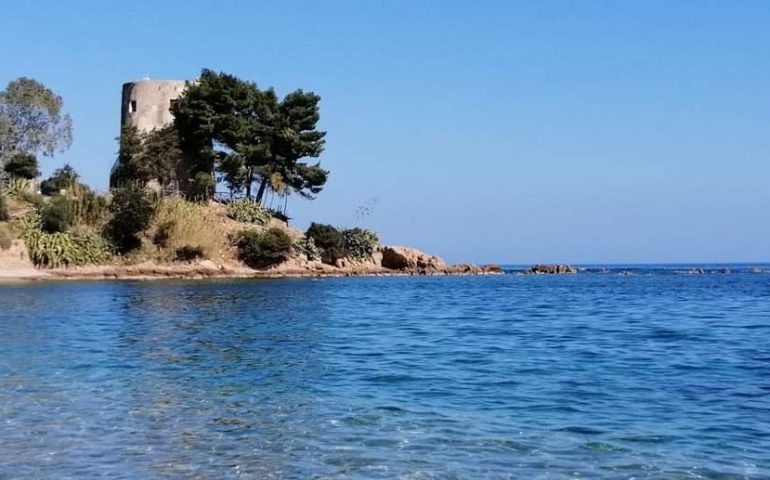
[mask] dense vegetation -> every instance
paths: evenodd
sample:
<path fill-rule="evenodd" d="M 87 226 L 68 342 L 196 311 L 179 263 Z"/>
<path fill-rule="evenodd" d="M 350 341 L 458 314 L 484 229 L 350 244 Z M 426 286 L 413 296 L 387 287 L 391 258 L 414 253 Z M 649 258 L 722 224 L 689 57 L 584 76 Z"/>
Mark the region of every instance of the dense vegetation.
<path fill-rule="evenodd" d="M 140 234 L 148 228 L 153 218 L 154 208 L 148 192 L 140 189 L 122 189 L 115 193 L 109 206 L 112 217 L 105 227 L 105 232 L 119 253 L 126 253 L 137 248 L 141 245 Z"/>
<path fill-rule="evenodd" d="M 23 238 L 34 265 L 52 268 L 111 262 L 188 262 L 213 259 L 221 263 L 236 259 L 253 268 L 268 268 L 291 258 L 333 264 L 343 258 L 366 260 L 376 251 L 378 240 L 375 233 L 358 228 L 344 229 L 314 222 L 305 233 L 289 230 L 286 214 L 265 207 L 266 193 L 281 195 L 295 194 L 311 199 L 323 189 L 329 173 L 317 163 L 307 163 L 323 152 L 325 132 L 318 130 L 320 96 L 297 89 L 280 100 L 272 89 L 261 89 L 255 84 L 230 75 L 205 70 L 172 107 L 174 124 L 145 134 L 130 126 L 121 132 L 118 159 L 110 181 L 114 188 L 110 195 L 98 195 L 80 181 L 80 176 L 69 164 L 57 169 L 38 185 L 39 167 L 37 155 L 50 156 L 69 147 L 72 140 L 72 120 L 61 112 L 62 99 L 34 80 L 20 78 L 0 93 L 0 163 L 7 187 L 0 194 L 0 248 L 8 248 L 14 238 Z M 208 201 L 216 185 L 215 175 L 223 179 L 238 199 L 222 204 Z M 179 186 L 184 196 L 167 196 L 150 188 L 152 181 L 163 187 Z"/>
<path fill-rule="evenodd" d="M 204 69 L 196 82 L 189 87 L 172 108 L 174 123 L 186 159 L 185 176 L 193 185 L 196 194 L 206 193 L 200 188 L 215 169 L 222 173 L 231 191 L 241 193 L 261 204 L 268 188 L 282 195 L 296 193 L 308 199 L 321 192 L 329 173 L 317 163 L 311 165 L 302 159 L 318 157 L 323 152 L 325 132 L 317 130 L 320 97 L 312 92 L 293 91 L 280 100 L 273 89 L 260 89 L 255 83 L 242 80 L 234 76 Z M 256 195 L 251 195 L 254 183 L 260 184 Z"/>

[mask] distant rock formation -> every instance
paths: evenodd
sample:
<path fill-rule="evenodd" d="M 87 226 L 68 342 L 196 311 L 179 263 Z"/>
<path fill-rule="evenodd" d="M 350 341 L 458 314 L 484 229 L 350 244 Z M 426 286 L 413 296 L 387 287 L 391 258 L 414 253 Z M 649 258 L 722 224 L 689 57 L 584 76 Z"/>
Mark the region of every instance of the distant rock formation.
<path fill-rule="evenodd" d="M 533 274 L 572 274 L 577 273 L 577 269 L 572 266 L 564 264 L 555 265 L 551 264 L 537 264 L 530 268 L 526 273 Z"/>
<path fill-rule="evenodd" d="M 382 267 L 395 270 L 422 269 L 440 270 L 446 267 L 444 260 L 438 257 L 429 255 L 412 248 L 396 246 L 383 246 L 381 249 L 382 258 L 381 263 Z"/>

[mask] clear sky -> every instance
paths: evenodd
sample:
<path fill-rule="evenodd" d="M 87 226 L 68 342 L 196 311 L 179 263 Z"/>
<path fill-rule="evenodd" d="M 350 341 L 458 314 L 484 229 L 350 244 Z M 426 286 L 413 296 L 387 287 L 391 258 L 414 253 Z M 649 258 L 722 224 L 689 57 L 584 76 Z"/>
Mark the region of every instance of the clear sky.
<path fill-rule="evenodd" d="M 770 1 L 482 1 L 200 1 L 38 1 L 0 0 L 0 84 L 22 75 L 38 79 L 58 93 L 75 122 L 75 144 L 66 154 L 42 161 L 45 173 L 69 161 L 93 187 L 105 188 L 116 149 L 121 83 L 142 77 L 192 79 L 205 67 L 232 73 L 284 94 L 299 87 L 322 95 L 321 116 L 329 141 L 321 162 L 332 172 L 327 188 L 316 201 L 290 200 L 294 224 L 303 229 L 311 219 L 352 227 L 357 207 L 374 204 L 368 217 L 357 223 L 380 231 L 383 242 L 415 246 L 453 261 L 516 263 L 551 262 L 671 262 L 770 261 Z"/>

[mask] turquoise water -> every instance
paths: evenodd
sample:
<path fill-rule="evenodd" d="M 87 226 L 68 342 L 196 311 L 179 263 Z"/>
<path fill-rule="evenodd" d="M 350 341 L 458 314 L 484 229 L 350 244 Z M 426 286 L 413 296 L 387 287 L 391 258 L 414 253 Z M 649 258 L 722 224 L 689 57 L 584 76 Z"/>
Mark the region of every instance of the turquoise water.
<path fill-rule="evenodd" d="M 770 274 L 680 275 L 652 269 L 648 275 L 611 275 L 392 278 L 195 282 L 94 282 L 0 286 L 0 478 L 396 478 L 411 479 L 548 478 L 770 478 Z"/>

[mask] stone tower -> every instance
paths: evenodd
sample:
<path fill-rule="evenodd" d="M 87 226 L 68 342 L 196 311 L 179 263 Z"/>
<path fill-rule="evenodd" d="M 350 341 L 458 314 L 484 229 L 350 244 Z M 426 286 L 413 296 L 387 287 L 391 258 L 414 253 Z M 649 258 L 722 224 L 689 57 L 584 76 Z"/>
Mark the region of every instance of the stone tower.
<path fill-rule="evenodd" d="M 174 102 L 184 91 L 188 87 L 188 82 L 183 80 L 152 80 L 146 78 L 123 84 L 122 89 L 121 116 L 121 128 L 128 126 L 136 127 L 140 133 L 146 133 L 166 126 L 174 121 L 170 109 Z M 110 188 L 119 187 L 113 176 L 118 166 L 117 158 L 112 167 L 110 177 Z"/>
<path fill-rule="evenodd" d="M 174 121 L 170 109 L 173 103 L 187 87 L 187 82 L 183 80 L 157 80 L 143 79 L 133 82 L 125 83 L 122 88 L 121 127 L 134 126 L 141 132 L 145 133 L 157 128 L 162 128 Z"/>

